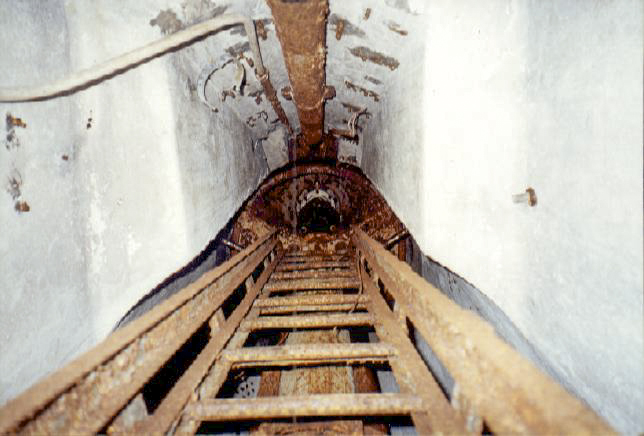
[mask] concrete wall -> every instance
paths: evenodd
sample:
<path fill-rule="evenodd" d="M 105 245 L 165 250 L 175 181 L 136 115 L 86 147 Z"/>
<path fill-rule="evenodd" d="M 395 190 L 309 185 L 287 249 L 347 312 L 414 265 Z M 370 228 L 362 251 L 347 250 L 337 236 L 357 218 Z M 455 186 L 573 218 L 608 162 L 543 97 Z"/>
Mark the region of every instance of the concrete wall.
<path fill-rule="evenodd" d="M 381 112 L 370 122 L 360 143 L 364 146 L 362 167 L 412 232 L 424 253 L 480 289 L 509 319 L 546 362 L 540 363 L 621 432 L 644 432 L 644 358 L 642 306 L 642 1 L 622 0 L 612 2 L 569 0 L 555 2 L 490 0 L 486 2 L 433 0 L 420 12 L 426 36 L 399 48 L 401 78 L 388 84 Z M 537 190 L 538 204 L 534 207 L 513 203 L 511 197 L 530 186 Z"/>
<path fill-rule="evenodd" d="M 268 172 L 262 151 L 253 147 L 254 140 L 245 124 L 225 106 L 216 116 L 200 102 L 189 83 L 220 49 L 208 43 L 186 63 L 181 53 L 165 56 L 83 92 L 45 102 L 18 104 L 0 104 L 0 115 L 12 114 L 26 122 L 27 128 L 0 126 L 3 134 L 0 149 L 0 272 L 0 404 L 19 393 L 42 376 L 65 363 L 106 336 L 128 309 L 164 278 L 187 263 L 203 249 Z M 161 37 L 160 29 L 148 23 L 166 6 L 181 10 L 177 4 L 149 0 L 129 3 L 127 12 L 110 2 L 4 2 L 0 19 L 0 86 L 43 84 Z"/>

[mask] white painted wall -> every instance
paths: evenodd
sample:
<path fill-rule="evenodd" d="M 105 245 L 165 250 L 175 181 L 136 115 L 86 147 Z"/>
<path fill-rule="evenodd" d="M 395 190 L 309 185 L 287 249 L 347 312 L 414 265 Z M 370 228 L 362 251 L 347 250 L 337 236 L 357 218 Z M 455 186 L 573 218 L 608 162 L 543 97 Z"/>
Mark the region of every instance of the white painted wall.
<path fill-rule="evenodd" d="M 188 76 L 195 82 L 201 68 L 209 62 L 209 47 L 186 63 L 181 52 L 158 59 L 88 90 L 70 96 L 39 103 L 0 104 L 2 120 L 8 112 L 26 121 L 27 129 L 15 128 L 20 147 L 0 147 L 0 332 L 0 404 L 14 396 L 48 372 L 59 367 L 106 336 L 132 305 L 163 279 L 195 257 L 219 231 L 268 171 L 261 149 L 253 150 L 253 140 L 246 125 L 225 107 L 215 116 L 200 102 L 187 83 Z M 163 8 L 178 5 L 150 0 L 129 4 L 127 12 L 109 2 L 13 2 L 0 5 L 0 86 L 42 84 L 159 38 L 162 34 L 148 22 Z M 14 200 L 6 189 L 9 177 L 18 172 L 22 176 L 21 196 Z M 19 213 L 13 209 L 15 201 L 27 201 L 30 212 Z M 4 124 L 0 128 L 4 140 Z"/>
<path fill-rule="evenodd" d="M 363 139 L 363 168 L 411 231 L 425 253 L 476 286 L 500 307 L 549 364 L 554 376 L 622 432 L 644 432 L 644 380 L 642 240 L 642 2 L 634 0 L 598 1 L 567 0 L 554 2 L 520 0 L 460 1 L 432 0 L 421 13 L 426 35 L 399 49 L 401 78 L 388 83 L 382 111 L 368 126 Z M 536 190 L 539 204 L 533 208 L 512 203 L 512 196 L 530 186 Z"/>

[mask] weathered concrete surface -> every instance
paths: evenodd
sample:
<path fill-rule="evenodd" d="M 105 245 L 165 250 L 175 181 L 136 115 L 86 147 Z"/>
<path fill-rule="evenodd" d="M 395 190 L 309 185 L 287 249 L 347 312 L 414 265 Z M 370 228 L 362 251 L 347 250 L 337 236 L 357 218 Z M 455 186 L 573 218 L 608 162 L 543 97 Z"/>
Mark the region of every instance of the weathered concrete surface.
<path fill-rule="evenodd" d="M 553 3 L 530 1 L 455 2 L 436 0 L 419 13 L 424 18 L 425 38 L 412 39 L 397 52 L 399 79 L 389 83 L 382 99 L 382 110 L 370 120 L 361 142 L 364 147 L 362 166 L 415 237 L 424 252 L 477 287 L 499 307 L 553 369 L 555 376 L 621 432 L 644 432 L 644 357 L 642 305 L 642 2 L 626 0 L 611 2 L 573 0 Z M 537 192 L 538 204 L 533 208 L 512 202 L 512 195 L 522 192 L 530 185 Z"/>
<path fill-rule="evenodd" d="M 209 46 L 193 50 L 188 60 L 182 52 L 158 59 L 78 94 L 44 102 L 0 105 L 3 121 L 7 112 L 25 121 L 28 127 L 13 126 L 12 143 L 0 145 L 0 219 L 2 235 L 0 242 L 0 350 L 0 403 L 14 396 L 44 375 L 104 338 L 129 308 L 158 283 L 196 256 L 218 232 L 267 172 L 262 149 L 255 149 L 251 131 L 227 105 L 215 116 L 200 102 L 190 84 L 195 82 L 201 68 L 209 62 L 209 53 L 224 51 L 215 40 L 202 43 Z M 148 23 L 162 10 L 173 8 L 184 21 L 180 2 L 145 1 L 116 6 L 109 2 L 21 2 L 5 6 L 0 17 L 0 86 L 39 84 L 91 65 L 161 37 L 161 29 Z M 30 211 L 17 212 L 15 202 L 26 202 Z M 9 133 L 9 126 L 0 126 L 4 140 Z"/>

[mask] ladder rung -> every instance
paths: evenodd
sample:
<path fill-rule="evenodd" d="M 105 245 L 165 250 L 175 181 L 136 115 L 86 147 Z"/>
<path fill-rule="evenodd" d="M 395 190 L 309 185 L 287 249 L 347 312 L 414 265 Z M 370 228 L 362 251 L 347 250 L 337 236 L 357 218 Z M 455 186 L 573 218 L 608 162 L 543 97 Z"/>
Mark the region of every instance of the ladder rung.
<path fill-rule="evenodd" d="M 347 261 L 351 259 L 351 256 L 347 254 L 342 255 L 286 255 L 282 260 L 282 262 L 291 263 L 304 262 L 327 261 L 338 261 L 343 260 Z"/>
<path fill-rule="evenodd" d="M 327 394 L 325 395 L 295 396 L 269 397 L 246 399 L 210 399 L 201 401 L 187 407 L 185 413 L 192 418 L 202 421 L 220 421 L 254 419 L 285 418 L 311 416 L 380 416 L 407 415 L 411 413 L 423 411 L 422 400 L 416 396 L 399 394 Z"/>
<path fill-rule="evenodd" d="M 241 327 L 242 331 L 251 331 L 265 329 L 296 328 L 315 328 L 356 326 L 373 325 L 374 319 L 372 315 L 363 313 L 357 314 L 333 314 L 317 315 L 295 316 L 275 316 L 261 317 L 242 322 Z"/>
<path fill-rule="evenodd" d="M 364 294 L 360 295 L 326 294 L 324 295 L 317 295 L 276 297 L 260 299 L 256 300 L 254 306 L 263 308 L 268 307 L 293 306 L 344 304 L 355 304 L 356 301 L 363 302 L 368 302 L 368 296 Z"/>
<path fill-rule="evenodd" d="M 296 306 L 288 306 L 266 307 L 260 309 L 260 315 L 270 315 L 287 314 L 295 312 L 344 312 L 352 310 L 365 310 L 366 306 L 365 303 L 358 303 L 357 305 L 355 304 L 340 304 L 318 305 Z"/>
<path fill-rule="evenodd" d="M 356 277 L 357 273 L 353 268 L 348 270 L 335 271 L 323 270 L 285 271 L 281 272 L 275 272 L 271 275 L 271 279 L 289 279 L 312 278 L 324 279 L 334 277 Z"/>
<path fill-rule="evenodd" d="M 301 344 L 278 346 L 269 346 L 251 347 L 232 350 L 226 350 L 221 353 L 222 358 L 232 362 L 237 367 L 278 366 L 305 365 L 329 363 L 340 363 L 349 362 L 354 363 L 377 362 L 384 362 L 396 354 L 395 347 L 383 343 L 365 344 L 361 343 L 345 344 Z"/>
<path fill-rule="evenodd" d="M 276 291 L 315 290 L 313 289 L 351 289 L 360 287 L 360 281 L 356 278 L 330 278 L 322 280 L 312 279 L 278 280 L 271 280 L 265 285 L 264 290 L 271 292 Z"/>
<path fill-rule="evenodd" d="M 350 261 L 318 261 L 316 262 L 292 263 L 281 263 L 276 267 L 276 271 L 285 271 L 302 270 L 313 269 L 336 268 L 351 268 L 355 267 L 356 262 Z"/>

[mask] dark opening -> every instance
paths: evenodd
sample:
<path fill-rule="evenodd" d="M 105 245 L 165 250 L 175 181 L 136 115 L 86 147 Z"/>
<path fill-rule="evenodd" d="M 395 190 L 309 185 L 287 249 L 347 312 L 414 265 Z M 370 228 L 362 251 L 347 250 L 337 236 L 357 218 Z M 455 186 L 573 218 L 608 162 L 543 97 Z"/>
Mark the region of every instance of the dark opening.
<path fill-rule="evenodd" d="M 210 336 L 210 330 L 207 324 L 195 331 L 192 336 L 145 385 L 142 390 L 143 398 L 149 413 L 153 413 L 166 395 L 183 374 L 189 367 L 206 345 Z"/>
<path fill-rule="evenodd" d="M 300 232 L 304 234 L 314 232 L 334 233 L 340 224 L 340 217 L 337 211 L 327 201 L 316 198 L 306 204 L 299 213 L 298 218 L 298 227 Z"/>

